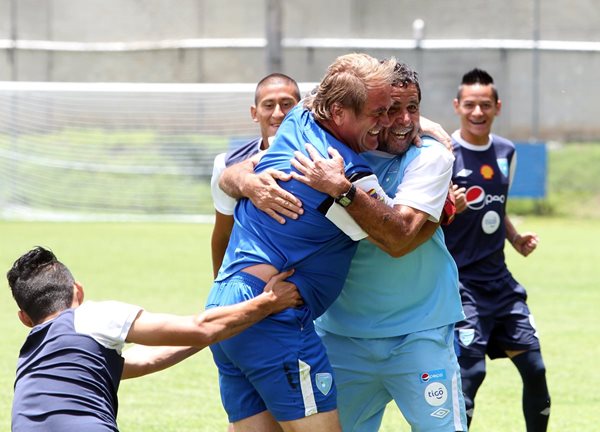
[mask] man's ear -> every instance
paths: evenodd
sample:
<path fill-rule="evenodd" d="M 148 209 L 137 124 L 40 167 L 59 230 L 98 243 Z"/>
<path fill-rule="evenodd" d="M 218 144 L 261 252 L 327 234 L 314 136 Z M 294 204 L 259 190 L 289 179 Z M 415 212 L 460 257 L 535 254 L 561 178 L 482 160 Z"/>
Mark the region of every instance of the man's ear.
<path fill-rule="evenodd" d="M 18 311 L 18 316 L 20 320 L 25 326 L 30 327 L 30 328 L 34 326 L 34 324 L 30 317 L 23 311 L 21 310 Z"/>
<path fill-rule="evenodd" d="M 453 103 L 454 109 L 456 114 L 458 114 L 459 102 L 457 98 L 456 97 L 453 101 Z"/>
<path fill-rule="evenodd" d="M 73 285 L 74 292 L 72 308 L 78 306 L 82 304 L 84 300 L 84 293 L 82 284 L 76 281 Z"/>
<path fill-rule="evenodd" d="M 499 116 L 501 112 L 502 104 L 502 102 L 499 98 L 496 104 L 497 112 L 496 111 L 496 116 Z"/>
<path fill-rule="evenodd" d="M 256 115 L 257 113 L 257 109 L 255 105 L 252 105 L 250 108 L 251 117 L 255 123 L 258 123 L 259 121 Z"/>
<path fill-rule="evenodd" d="M 332 105 L 331 112 L 332 121 L 338 126 L 344 125 L 343 124 L 345 120 L 346 112 L 346 111 L 338 102 L 334 102 Z"/>

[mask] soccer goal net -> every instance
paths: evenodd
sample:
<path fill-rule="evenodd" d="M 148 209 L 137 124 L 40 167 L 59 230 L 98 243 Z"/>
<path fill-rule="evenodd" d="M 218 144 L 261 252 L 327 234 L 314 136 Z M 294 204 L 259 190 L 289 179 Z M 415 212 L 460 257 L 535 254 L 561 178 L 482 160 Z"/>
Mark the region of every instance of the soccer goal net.
<path fill-rule="evenodd" d="M 0 82 L 0 217 L 5 219 L 48 220 L 164 220 L 201 221 L 214 214 L 209 184 L 214 156 L 259 135 L 258 127 L 250 118 L 249 109 L 254 97 L 255 84 L 138 84 L 43 83 Z"/>

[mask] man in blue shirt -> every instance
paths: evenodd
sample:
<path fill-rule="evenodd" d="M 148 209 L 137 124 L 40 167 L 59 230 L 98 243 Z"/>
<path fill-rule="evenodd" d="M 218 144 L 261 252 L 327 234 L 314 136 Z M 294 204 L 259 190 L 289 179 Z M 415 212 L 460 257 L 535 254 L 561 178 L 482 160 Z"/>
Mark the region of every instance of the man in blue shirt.
<path fill-rule="evenodd" d="M 517 368 L 523 380 L 523 409 L 528 432 L 546 432 L 550 411 L 550 400 L 537 331 L 526 301 L 527 295 L 524 287 L 515 280 L 505 264 L 504 245 L 506 240 L 524 257 L 535 250 L 538 240 L 537 234 L 528 232 L 519 234 L 506 213 L 506 202 L 516 163 L 515 147 L 511 141 L 491 133 L 492 123 L 501 110 L 501 101 L 491 76 L 483 70 L 473 69 L 464 75 L 453 106 L 460 119 L 461 128 L 452 134 L 455 158 L 453 177 L 458 214 L 452 224 L 444 228 L 447 245 L 458 266 L 461 296 L 466 316 L 465 320 L 457 324 L 457 340 L 460 346 L 459 357 L 469 424 L 473 415 L 475 396 L 485 376 L 485 354 L 492 358 L 509 357 Z"/>
<path fill-rule="evenodd" d="M 336 392 L 330 365 L 321 342 L 314 330 L 313 319 L 319 316 L 335 299 L 341 290 L 357 240 L 368 235 L 361 231 L 343 209 L 351 204 L 362 207 L 376 218 L 391 212 L 388 207 L 357 188 L 355 183 L 371 175 L 371 169 L 357 153 L 377 148 L 380 131 L 390 123 L 386 112 L 391 104 L 390 90 L 394 74 L 395 60 L 380 62 L 363 54 L 350 54 L 339 58 L 330 67 L 319 87 L 308 100 L 288 113 L 271 146 L 255 167 L 257 173 L 272 169 L 292 173 L 290 161 L 296 151 L 307 154 L 305 143 L 314 143 L 314 151 L 324 156 L 334 149 L 343 155 L 345 163 L 340 168 L 345 178 L 351 178 L 332 196 L 319 192 L 296 180 L 280 184 L 287 192 L 294 194 L 302 201 L 304 213 L 296 220 L 289 220 L 282 225 L 258 209 L 247 199 L 240 200 L 235 211 L 235 224 L 224 261 L 206 306 L 233 303 L 252 296 L 266 276 L 280 268 L 294 267 L 296 271 L 291 280 L 298 286 L 307 306 L 303 309 L 287 311 L 250 328 L 239 337 L 213 347 L 213 355 L 219 368 L 222 398 L 226 410 L 236 429 L 279 430 L 279 424 L 297 430 L 339 430 L 336 408 Z M 376 232 L 377 241 L 390 251 L 401 246 L 390 241 L 384 233 Z M 238 197 L 244 195 L 238 190 L 226 190 L 230 195 Z"/>
<path fill-rule="evenodd" d="M 188 357 L 209 344 L 238 333 L 252 324 L 270 314 L 299 304 L 301 300 L 293 284 L 281 281 L 290 273 L 281 273 L 269 283 L 264 292 L 253 299 L 230 307 L 216 308 L 196 316 L 189 317 L 150 313 L 137 306 L 114 301 L 93 302 L 84 300 L 83 287 L 74 278 L 66 266 L 59 261 L 51 251 L 38 247 L 20 257 L 8 272 L 7 277 L 12 294 L 20 309 L 18 315 L 23 324 L 32 328 L 19 353 L 12 410 L 12 432 L 98 432 L 117 431 L 118 391 L 120 379 L 137 377 L 166 368 Z M 126 341 L 149 346 L 136 346 L 120 354 Z"/>

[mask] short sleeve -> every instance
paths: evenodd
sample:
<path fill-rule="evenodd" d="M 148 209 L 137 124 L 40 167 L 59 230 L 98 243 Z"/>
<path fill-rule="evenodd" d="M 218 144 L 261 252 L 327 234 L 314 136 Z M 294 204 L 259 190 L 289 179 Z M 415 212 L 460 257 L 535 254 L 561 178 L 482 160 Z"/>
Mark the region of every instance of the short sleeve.
<path fill-rule="evenodd" d="M 401 183 L 398 187 L 394 200 L 394 204 L 405 205 L 424 212 L 430 215 L 430 220 L 438 222 L 441 215 L 450 184 L 454 159 L 453 155 L 440 144 L 436 143 L 419 149 L 419 155 L 412 160 L 407 167 Z"/>
<path fill-rule="evenodd" d="M 120 355 L 131 326 L 142 309 L 141 307 L 125 303 L 114 301 L 107 301 L 99 302 L 87 301 L 74 310 L 74 326 L 76 331 L 81 334 L 87 334 L 103 346 L 110 349 L 115 349 Z"/>
<path fill-rule="evenodd" d="M 220 153 L 215 158 L 213 166 L 213 171 L 211 179 L 211 192 L 215 209 L 219 212 L 226 215 L 233 215 L 237 201 L 237 200 L 226 194 L 219 186 L 219 181 L 222 174 L 226 167 L 225 160 L 226 153 Z"/>

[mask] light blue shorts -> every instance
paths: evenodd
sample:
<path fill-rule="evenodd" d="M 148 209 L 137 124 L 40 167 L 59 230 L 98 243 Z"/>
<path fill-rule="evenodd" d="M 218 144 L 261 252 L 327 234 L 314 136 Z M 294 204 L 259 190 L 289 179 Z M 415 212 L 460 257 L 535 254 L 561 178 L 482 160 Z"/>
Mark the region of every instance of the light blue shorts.
<path fill-rule="evenodd" d="M 336 389 L 333 380 L 333 373 L 323 345 L 315 331 L 310 311 L 307 307 L 287 309 L 277 314 L 268 317 L 236 336 L 211 346 L 214 360 L 218 367 L 222 403 L 232 423 L 267 410 L 279 421 L 295 420 L 320 412 L 330 411 L 336 408 Z M 241 272 L 221 282 L 215 282 L 207 301 L 206 308 L 238 303 L 261 294 L 266 283 L 251 275 Z"/>
<path fill-rule="evenodd" d="M 394 400 L 413 431 L 445 431 L 450 432 L 467 430 L 465 408 L 461 385 L 460 370 L 454 350 L 453 325 L 422 331 L 398 337 L 374 339 L 351 338 L 316 329 L 326 346 L 338 388 L 338 409 L 343 430 L 357 432 L 371 432 L 379 430 L 386 405 Z"/>

